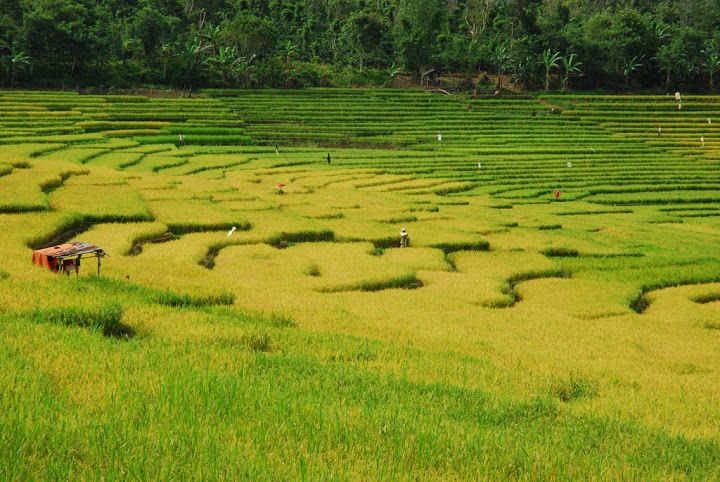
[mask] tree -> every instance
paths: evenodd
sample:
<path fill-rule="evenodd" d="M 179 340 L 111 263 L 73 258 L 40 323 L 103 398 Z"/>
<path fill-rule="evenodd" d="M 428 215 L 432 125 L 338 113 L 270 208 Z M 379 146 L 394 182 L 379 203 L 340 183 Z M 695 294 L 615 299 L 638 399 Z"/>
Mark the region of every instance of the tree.
<path fill-rule="evenodd" d="M 242 61 L 238 56 L 237 50 L 233 47 L 218 46 L 218 54 L 212 57 L 212 63 L 218 66 L 221 76 L 224 87 L 229 87 L 233 69 Z"/>
<path fill-rule="evenodd" d="M 646 19 L 641 16 L 637 11 L 630 9 L 623 9 L 613 16 L 611 28 L 604 33 L 608 41 L 606 44 L 613 63 L 614 71 L 623 73 L 625 67 L 624 60 L 634 56 L 641 57 L 651 55 L 653 50 L 653 35 L 652 27 L 648 26 Z M 663 35 L 662 31 L 658 32 Z"/>
<path fill-rule="evenodd" d="M 5 64 L 6 72 L 8 72 L 10 76 L 9 87 L 13 88 L 15 79 L 18 71 L 23 69 L 30 64 L 31 57 L 25 55 L 25 52 L 17 52 L 15 45 L 12 45 L 10 51 L 10 55 L 4 57 L 3 60 Z"/>
<path fill-rule="evenodd" d="M 402 0 L 398 8 L 395 34 L 397 52 L 407 69 L 418 71 L 423 86 L 423 79 L 440 48 L 437 39 L 446 27 L 446 16 L 447 12 L 443 0 Z"/>
<path fill-rule="evenodd" d="M 510 64 L 511 58 L 510 52 L 507 46 L 501 45 L 494 49 L 492 56 L 492 62 L 496 69 L 497 77 L 497 82 L 496 86 L 498 89 L 502 87 L 502 78 L 504 70 L 507 69 Z"/>
<path fill-rule="evenodd" d="M 219 49 L 221 45 L 221 34 L 222 30 L 219 26 L 215 26 L 208 24 L 206 28 L 202 32 L 202 36 L 210 43 L 211 49 L 213 54 L 219 53 Z"/>
<path fill-rule="evenodd" d="M 184 87 L 192 87 L 196 79 L 196 68 L 208 61 L 202 56 L 211 46 L 204 43 L 199 39 L 189 39 L 184 42 L 177 45 L 177 49 L 174 51 L 176 55 L 180 60 L 184 70 L 182 82 Z"/>
<path fill-rule="evenodd" d="M 162 68 L 162 77 L 164 81 L 167 77 L 167 73 L 168 61 L 173 55 L 174 48 L 175 44 L 170 42 L 166 42 L 168 43 L 164 43 L 159 47 L 158 52 Z"/>
<path fill-rule="evenodd" d="M 575 61 L 575 53 L 568 55 L 562 57 L 562 61 L 564 68 L 564 74 L 562 80 L 562 92 L 564 93 L 566 90 L 570 76 L 574 74 L 578 74 L 581 72 L 579 66 L 583 64 L 579 61 Z"/>
<path fill-rule="evenodd" d="M 550 76 L 550 72 L 552 68 L 558 68 L 559 66 L 558 61 L 561 57 L 560 52 L 552 53 L 549 48 L 543 52 L 540 58 L 545 68 L 545 92 L 549 92 Z"/>
<path fill-rule="evenodd" d="M 84 60 L 92 55 L 93 50 L 89 35 L 90 26 L 95 20 L 94 11 L 86 0 L 40 0 L 31 2 L 33 7 L 25 12 L 22 28 L 19 32 L 19 41 L 23 50 L 34 59 L 34 63 L 42 69 L 44 75 L 52 75 L 56 77 L 73 76 L 78 68 L 82 67 Z"/>
<path fill-rule="evenodd" d="M 629 78 L 630 74 L 638 69 L 643 66 L 642 62 L 642 58 L 638 58 L 638 56 L 634 56 L 632 59 L 628 60 L 624 58 L 622 60 L 622 64 L 623 72 L 625 87 L 627 88 L 629 85 Z"/>
<path fill-rule="evenodd" d="M 471 36 L 471 42 L 476 44 L 477 36 L 483 33 L 487 26 L 490 13 L 492 8 L 496 6 L 498 0 L 468 0 L 466 6 L 463 17 L 465 23 Z"/>
<path fill-rule="evenodd" d="M 243 57 L 249 58 L 254 56 L 260 58 L 269 53 L 273 52 L 280 41 L 280 34 L 270 18 L 260 17 L 246 11 L 242 11 L 234 18 L 230 22 L 226 24 L 221 36 L 226 45 L 234 45 Z"/>
<path fill-rule="evenodd" d="M 284 52 L 283 54 L 286 60 L 286 65 L 289 69 L 291 59 L 297 55 L 298 45 L 292 43 L 291 40 L 287 40 L 287 41 L 284 47 Z"/>
<path fill-rule="evenodd" d="M 120 45 L 121 50 L 120 55 L 122 64 L 124 65 L 126 61 L 128 54 L 132 55 L 132 49 L 139 44 L 139 40 L 126 36 L 122 38 Z"/>
<path fill-rule="evenodd" d="M 372 12 L 364 12 L 360 13 L 352 14 L 343 26 L 341 34 L 344 39 L 352 48 L 356 53 L 359 58 L 359 70 L 363 71 L 363 62 L 366 56 L 377 51 L 383 40 L 385 27 L 379 14 Z"/>
<path fill-rule="evenodd" d="M 123 32 L 123 42 L 128 41 L 133 43 L 142 45 L 143 52 L 146 58 L 150 58 L 165 44 L 173 38 L 173 33 L 176 26 L 180 23 L 180 19 L 171 15 L 164 14 L 160 11 L 148 5 L 147 5 L 135 13 L 129 26 L 127 33 Z"/>
<path fill-rule="evenodd" d="M 247 61 L 243 59 L 238 63 L 236 68 L 237 72 L 241 79 L 242 87 L 244 88 L 248 88 L 248 84 L 250 79 L 250 73 L 256 68 Z"/>
<path fill-rule="evenodd" d="M 704 64 L 708 71 L 709 75 L 709 81 L 708 88 L 712 91 L 714 87 L 713 79 L 714 73 L 720 69 L 720 57 L 717 52 L 709 52 L 705 60 L 705 64 Z"/>
<path fill-rule="evenodd" d="M 665 81 L 665 86 L 669 91 L 672 70 L 681 62 L 683 61 L 683 56 L 671 45 L 661 45 L 656 54 L 653 58 L 658 64 L 661 70 L 665 72 L 666 76 Z"/>

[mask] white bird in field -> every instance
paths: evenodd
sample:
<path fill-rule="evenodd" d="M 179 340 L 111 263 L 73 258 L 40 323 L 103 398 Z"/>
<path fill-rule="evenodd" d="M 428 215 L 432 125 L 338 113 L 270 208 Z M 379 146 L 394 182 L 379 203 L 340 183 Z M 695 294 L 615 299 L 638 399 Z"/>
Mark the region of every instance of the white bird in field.
<path fill-rule="evenodd" d="M 478 162 L 478 168 L 481 169 L 481 162 Z"/>
<path fill-rule="evenodd" d="M 592 148 L 589 149 L 594 153 L 597 152 Z"/>
<path fill-rule="evenodd" d="M 232 228 L 228 233 L 226 236 L 227 237 L 231 236 L 236 229 L 237 229 L 236 227 L 232 227 Z"/>
<path fill-rule="evenodd" d="M 441 133 L 438 132 L 437 138 L 438 136 L 438 141 L 441 141 L 442 140 L 442 136 Z"/>

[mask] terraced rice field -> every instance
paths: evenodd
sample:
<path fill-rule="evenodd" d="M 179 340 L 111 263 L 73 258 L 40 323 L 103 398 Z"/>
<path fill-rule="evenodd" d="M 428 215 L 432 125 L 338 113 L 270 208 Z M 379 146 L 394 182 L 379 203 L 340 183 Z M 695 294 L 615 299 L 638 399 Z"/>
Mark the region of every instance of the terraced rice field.
<path fill-rule="evenodd" d="M 294 91 L 207 91 L 192 99 L 83 95 L 53 92 L 0 92 L 0 331 L 0 478 L 265 478 L 712 479 L 720 477 L 720 368 L 720 178 L 719 97 L 685 97 L 680 110 L 671 96 L 555 96 L 465 99 L 418 91 L 317 89 Z M 74 239 L 102 246 L 108 253 L 100 278 L 84 265 L 78 278 L 61 277 L 30 264 L 32 250 Z M 397 248 L 402 227 L 410 232 L 410 248 Z"/>

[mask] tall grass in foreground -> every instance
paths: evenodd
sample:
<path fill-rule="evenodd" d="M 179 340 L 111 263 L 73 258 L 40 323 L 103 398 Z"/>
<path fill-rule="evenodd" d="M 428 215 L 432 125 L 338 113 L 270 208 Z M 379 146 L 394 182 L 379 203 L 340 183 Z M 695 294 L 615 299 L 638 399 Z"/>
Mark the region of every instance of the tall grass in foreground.
<path fill-rule="evenodd" d="M 201 329 L 222 326 L 224 334 L 183 339 L 143 337 L 128 342 L 106 339 L 93 333 L 26 323 L 22 315 L 3 315 L 0 331 L 6 341 L 0 347 L 2 397 L 0 401 L 0 476 L 10 479 L 45 478 L 110 478 L 130 475 L 137 478 L 275 478 L 407 478 L 580 479 L 591 478 L 630 479 L 640 477 L 711 479 L 720 476 L 720 448 L 713 442 L 687 440 L 604 417 L 571 415 L 561 404 L 587 392 L 586 382 L 576 377 L 529 400 L 441 383 L 413 382 L 402 375 L 371 369 L 380 354 L 387 363 L 398 357 L 420 364 L 419 352 L 345 336 L 314 335 L 296 329 L 275 328 L 270 320 L 216 309 L 198 318 Z M 36 360 L 32 371 L 20 354 L 53 343 L 53 355 Z"/>

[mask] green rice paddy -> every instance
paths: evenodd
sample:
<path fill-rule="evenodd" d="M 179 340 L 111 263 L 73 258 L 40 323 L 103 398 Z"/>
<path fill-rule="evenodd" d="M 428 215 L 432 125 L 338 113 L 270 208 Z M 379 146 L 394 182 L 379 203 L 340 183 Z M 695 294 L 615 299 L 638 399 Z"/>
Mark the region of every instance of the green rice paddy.
<path fill-rule="evenodd" d="M 72 92 L 0 92 L 0 367 L 0 479 L 414 479 L 720 479 L 720 368 L 720 137 L 720 96 L 684 96 L 681 110 L 672 96 L 516 95 L 474 99 L 413 90 L 316 89 L 272 91 L 210 90 L 191 98 L 83 95 Z M 30 263 L 33 250 L 77 239 L 103 247 L 109 254 L 98 277 L 94 260 L 84 260 L 78 277 L 59 276 Z M 410 232 L 410 247 L 399 249 L 399 230 Z"/>

